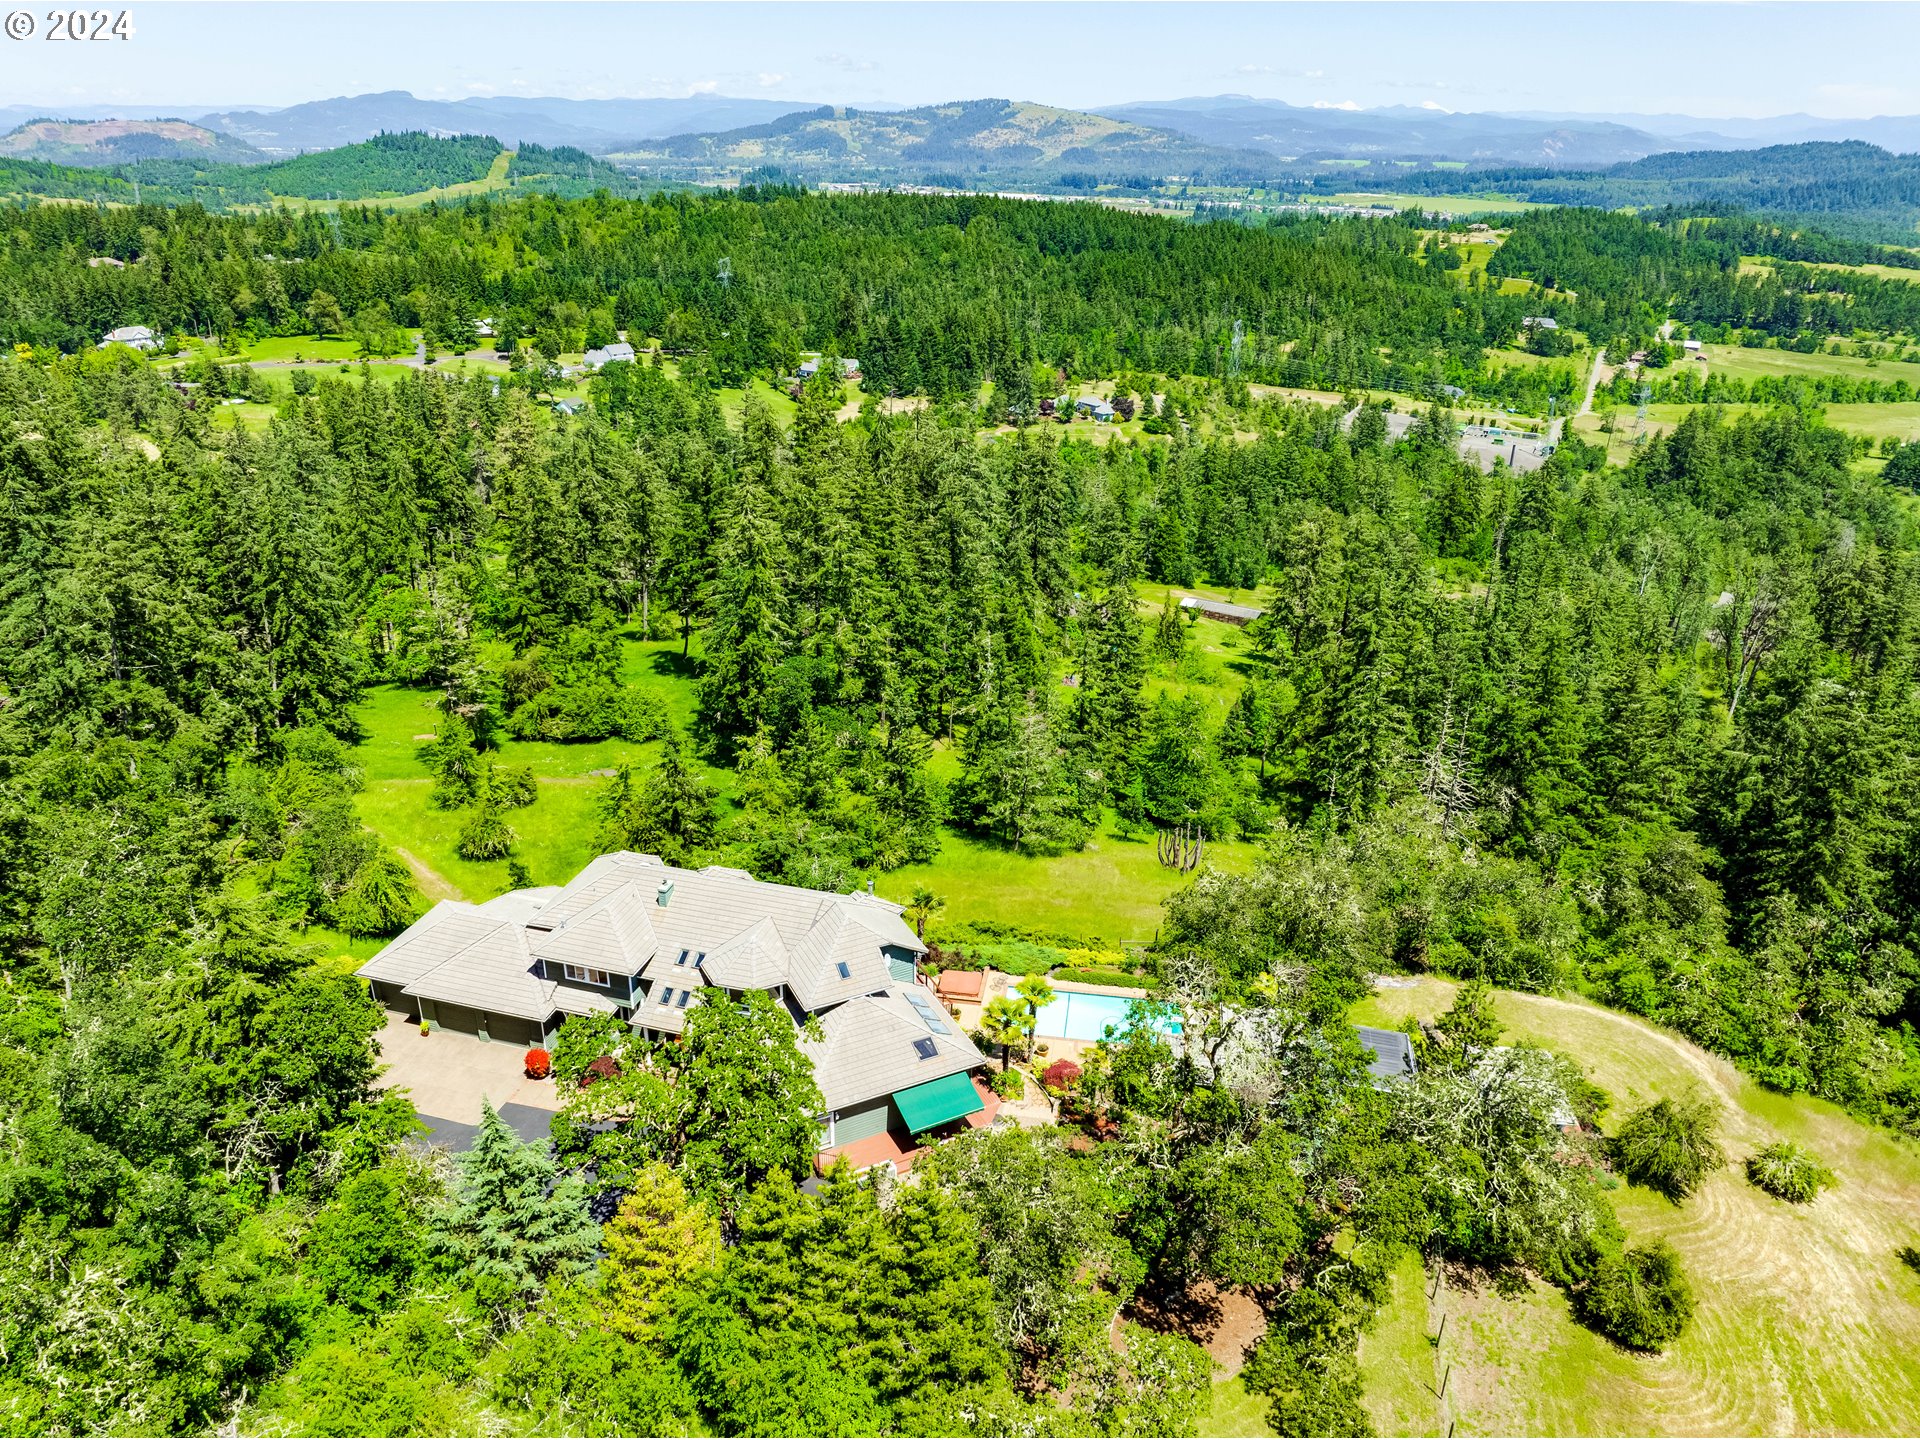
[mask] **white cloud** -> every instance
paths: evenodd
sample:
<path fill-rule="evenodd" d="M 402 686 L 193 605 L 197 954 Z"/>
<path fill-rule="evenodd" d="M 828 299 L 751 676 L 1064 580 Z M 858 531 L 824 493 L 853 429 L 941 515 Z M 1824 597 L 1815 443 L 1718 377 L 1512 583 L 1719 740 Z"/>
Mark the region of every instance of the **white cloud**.
<path fill-rule="evenodd" d="M 1431 100 L 1421 101 L 1419 108 L 1425 110 L 1450 114 L 1454 112 L 1437 102 Z"/>
<path fill-rule="evenodd" d="M 816 57 L 817 63 L 851 72 L 871 72 L 879 67 L 872 61 L 836 52 Z"/>
<path fill-rule="evenodd" d="M 1234 73 L 1247 75 L 1262 74 L 1274 74 L 1272 66 L 1248 63 L 1236 67 Z"/>
<path fill-rule="evenodd" d="M 1350 111 L 1359 111 L 1362 107 L 1356 102 L 1350 99 L 1338 102 L 1318 100 L 1311 102 L 1311 108 Z"/>
<path fill-rule="evenodd" d="M 688 89 L 688 95 L 701 95 L 718 93 L 720 83 L 716 80 L 703 80 L 689 84 Z"/>
<path fill-rule="evenodd" d="M 772 88 L 779 85 L 788 78 L 784 73 L 774 72 L 759 72 L 757 76 L 757 83 L 760 88 Z"/>

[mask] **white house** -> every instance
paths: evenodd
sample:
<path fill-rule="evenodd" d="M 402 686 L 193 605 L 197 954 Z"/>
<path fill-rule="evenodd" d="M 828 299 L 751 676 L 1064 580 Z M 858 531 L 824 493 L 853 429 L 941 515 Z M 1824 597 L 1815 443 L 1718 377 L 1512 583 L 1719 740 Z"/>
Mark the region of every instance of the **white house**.
<path fill-rule="evenodd" d="M 585 369 L 596 371 L 610 363 L 617 362 L 632 362 L 637 358 L 632 346 L 625 342 L 614 342 L 603 348 L 589 349 L 584 356 Z"/>
<path fill-rule="evenodd" d="M 160 341 L 149 327 L 142 325 L 118 327 L 105 334 L 98 348 L 103 349 L 115 344 L 121 344 L 137 350 L 150 351 L 160 348 Z"/>

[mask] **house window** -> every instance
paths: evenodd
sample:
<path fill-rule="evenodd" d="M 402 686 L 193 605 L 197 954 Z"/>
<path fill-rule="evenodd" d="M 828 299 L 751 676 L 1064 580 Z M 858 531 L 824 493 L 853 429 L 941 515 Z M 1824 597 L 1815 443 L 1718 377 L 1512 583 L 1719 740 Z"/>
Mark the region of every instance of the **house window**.
<path fill-rule="evenodd" d="M 610 975 L 603 970 L 568 963 L 563 965 L 563 974 L 567 980 L 603 986 L 610 986 Z"/>
<path fill-rule="evenodd" d="M 694 957 L 694 964 L 697 966 L 703 964 L 706 958 L 706 952 L 701 951 Z"/>
<path fill-rule="evenodd" d="M 690 997 L 690 991 L 682 990 L 677 1003 L 677 1008 L 683 1010 L 687 1008 Z"/>
<path fill-rule="evenodd" d="M 659 1002 L 662 1006 L 667 1006 L 671 1005 L 674 991 L 672 987 L 668 987 L 662 990 Z"/>
<path fill-rule="evenodd" d="M 676 964 L 680 966 L 686 965 L 688 961 L 690 953 L 688 949 L 683 948 L 679 951 Z"/>

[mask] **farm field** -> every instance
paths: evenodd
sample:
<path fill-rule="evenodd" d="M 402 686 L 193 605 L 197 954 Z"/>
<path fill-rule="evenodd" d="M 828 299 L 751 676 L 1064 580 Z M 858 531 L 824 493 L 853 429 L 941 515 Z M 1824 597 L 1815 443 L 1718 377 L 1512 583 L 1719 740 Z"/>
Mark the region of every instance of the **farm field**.
<path fill-rule="evenodd" d="M 418 208 L 430 203 L 462 199 L 509 188 L 508 171 L 514 152 L 503 151 L 494 157 L 486 174 L 476 179 L 405 194 L 371 196 L 347 203 L 371 205 L 378 208 L 400 210 Z M 337 209 L 341 201 L 290 196 L 274 196 L 274 206 L 299 211 Z M 238 209 L 259 209 L 265 207 L 234 207 Z"/>
<path fill-rule="evenodd" d="M 1815 268 L 1839 271 L 1882 279 L 1920 283 L 1920 270 L 1876 264 L 1847 264 L 1828 262 L 1818 262 Z M 1763 273 L 1785 262 L 1766 256 L 1742 256 L 1739 267 L 1740 274 Z"/>
<path fill-rule="evenodd" d="M 1362 1347 L 1369 1407 L 1382 1434 L 1541 1434 L 1910 1434 L 1920 1413 L 1920 1277 L 1896 1253 L 1920 1236 L 1920 1146 L 1857 1122 L 1827 1102 L 1767 1092 L 1719 1057 L 1640 1020 L 1579 1001 L 1500 991 L 1496 1006 L 1510 1038 L 1538 1041 L 1573 1055 L 1613 1099 L 1606 1129 L 1643 1103 L 1701 1086 L 1725 1106 L 1723 1138 L 1731 1163 L 1680 1206 L 1634 1186 L 1614 1192 L 1615 1207 L 1632 1241 L 1666 1238 L 1680 1254 L 1698 1307 L 1688 1331 L 1662 1356 L 1630 1354 L 1575 1322 L 1561 1293 L 1539 1284 L 1517 1300 L 1444 1280 L 1427 1316 L 1426 1286 L 1401 1283 Z M 1806 1144 L 1839 1174 L 1839 1185 L 1808 1206 L 1790 1206 L 1749 1185 L 1739 1167 L 1746 1154 L 1781 1138 Z M 1430 1019 L 1450 1004 L 1454 985 L 1426 978 L 1405 989 L 1380 990 L 1353 1011 L 1357 1021 L 1394 1025 L 1409 1014 Z M 1453 1368 L 1446 1401 L 1427 1411 L 1404 1372 L 1420 1358 L 1408 1332 L 1432 1333 L 1442 1312 L 1449 1316 L 1446 1338 L 1431 1353 L 1434 1374 Z"/>
<path fill-rule="evenodd" d="M 1355 191 L 1329 196 L 1312 195 L 1301 197 L 1308 202 L 1344 205 L 1384 205 L 1399 209 L 1415 208 L 1425 211 L 1440 211 L 1455 215 L 1484 214 L 1513 214 L 1546 207 L 1542 203 L 1497 197 L 1462 194 L 1425 195 L 1386 191 Z"/>
<path fill-rule="evenodd" d="M 1785 350 L 1749 348 L 1714 344 L 1703 347 L 1710 367 L 1729 377 L 1751 380 L 1764 376 L 1789 377 L 1843 376 L 1858 380 L 1878 380 L 1884 384 L 1903 379 L 1920 388 L 1920 363 L 1886 359 L 1873 361 L 1850 355 L 1804 354 Z M 1650 372 L 1657 379 L 1662 372 Z"/>
<path fill-rule="evenodd" d="M 1821 407 L 1827 424 L 1878 443 L 1889 437 L 1903 442 L 1920 439 L 1920 401 L 1877 404 L 1838 404 Z M 1616 432 L 1609 438 L 1600 432 L 1601 417 L 1595 413 L 1579 416 L 1572 422 L 1575 432 L 1590 443 L 1608 443 L 1610 463 L 1623 463 L 1630 456 L 1636 424 L 1634 406 L 1623 406 L 1615 411 Z M 1768 407 L 1743 404 L 1707 407 L 1673 404 L 1649 404 L 1647 420 L 1648 435 L 1670 432 L 1693 408 L 1710 408 L 1728 418 Z"/>

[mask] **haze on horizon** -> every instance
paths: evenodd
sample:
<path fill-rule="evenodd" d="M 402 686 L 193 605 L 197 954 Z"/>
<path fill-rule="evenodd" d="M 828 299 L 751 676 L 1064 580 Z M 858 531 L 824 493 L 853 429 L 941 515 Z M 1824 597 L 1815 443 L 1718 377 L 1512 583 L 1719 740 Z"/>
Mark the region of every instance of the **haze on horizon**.
<path fill-rule="evenodd" d="M 1077 108 L 1229 92 L 1337 108 L 1401 105 L 1451 110 L 1754 117 L 1804 113 L 1842 119 L 1920 113 L 1920 5 L 1833 3 L 1663 3 L 1526 8 L 1503 4 L 852 4 L 304 3 L 143 3 L 132 5 L 137 33 L 130 42 L 81 46 L 28 42 L 0 47 L 0 97 L 34 106 L 283 106 L 333 96 L 392 90 L 448 101 L 475 95 L 555 96 L 582 99 L 716 94 L 814 103 L 911 105 L 992 96 Z M 1711 68 L 1685 63 L 1710 54 Z"/>

